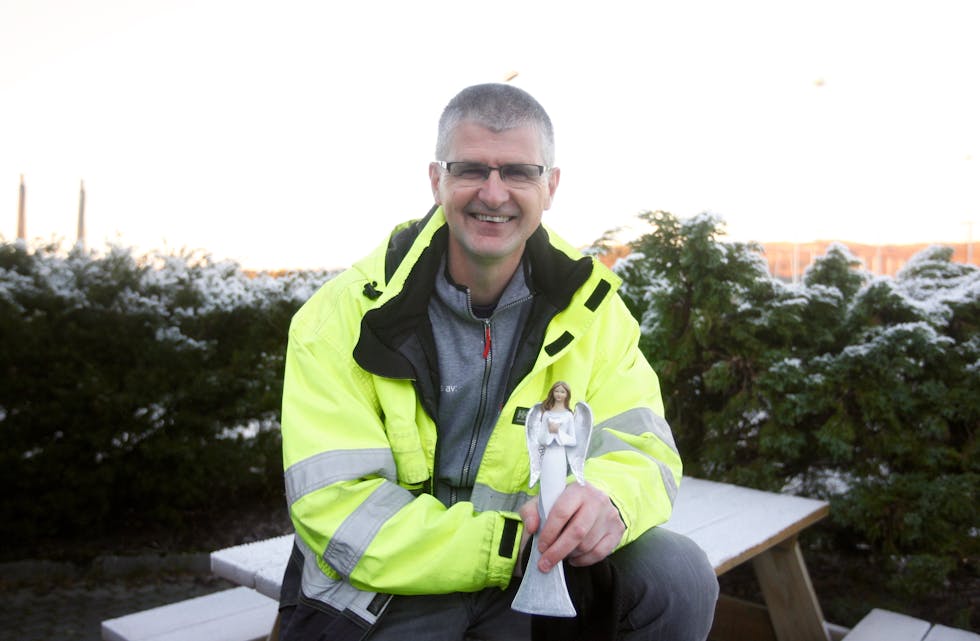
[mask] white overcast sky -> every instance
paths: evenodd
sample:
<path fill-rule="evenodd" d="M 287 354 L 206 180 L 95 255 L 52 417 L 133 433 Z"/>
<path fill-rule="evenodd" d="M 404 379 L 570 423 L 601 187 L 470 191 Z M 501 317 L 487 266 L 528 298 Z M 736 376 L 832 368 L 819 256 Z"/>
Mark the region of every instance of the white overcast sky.
<path fill-rule="evenodd" d="M 440 108 L 462 87 L 520 72 L 514 82 L 540 99 L 554 120 L 562 182 L 546 222 L 576 244 L 586 244 L 613 227 L 633 224 L 639 211 L 662 208 L 684 217 L 708 210 L 723 216 L 733 239 L 804 241 L 829 238 L 892 243 L 966 240 L 970 221 L 980 222 L 980 5 L 976 0 L 882 1 L 614 1 L 372 2 L 208 0 L 0 0 L 0 236 L 14 238 L 19 175 L 27 179 L 28 236 L 74 239 L 79 180 L 86 181 L 88 244 L 117 241 L 144 251 L 153 248 L 199 248 L 254 268 L 345 266 L 375 246 L 390 225 L 424 214 L 432 202 L 427 177 Z"/>

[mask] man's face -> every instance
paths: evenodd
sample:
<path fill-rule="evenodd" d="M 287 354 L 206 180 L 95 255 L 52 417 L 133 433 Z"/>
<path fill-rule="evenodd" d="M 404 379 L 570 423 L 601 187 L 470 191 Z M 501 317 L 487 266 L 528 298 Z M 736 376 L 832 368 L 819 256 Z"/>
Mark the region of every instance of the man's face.
<path fill-rule="evenodd" d="M 430 179 L 436 203 L 443 206 L 450 233 L 450 262 L 459 265 L 461 261 L 471 267 L 516 262 L 523 253 L 525 242 L 540 224 L 543 211 L 549 209 L 559 181 L 559 169 L 554 169 L 535 181 L 525 184 L 516 185 L 503 180 L 498 171 L 492 171 L 487 179 L 474 181 L 451 176 L 435 163 L 430 166 Z M 532 127 L 520 127 L 496 133 L 473 122 L 463 121 L 455 129 L 447 161 L 481 163 L 494 167 L 515 163 L 542 165 L 539 133 Z"/>

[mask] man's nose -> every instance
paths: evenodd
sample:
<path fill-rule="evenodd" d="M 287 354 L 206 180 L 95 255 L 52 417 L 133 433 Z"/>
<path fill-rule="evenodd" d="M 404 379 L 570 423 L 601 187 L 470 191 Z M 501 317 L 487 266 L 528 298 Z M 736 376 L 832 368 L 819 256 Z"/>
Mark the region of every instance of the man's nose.
<path fill-rule="evenodd" d="M 499 171 L 491 171 L 489 176 L 483 183 L 480 190 L 479 195 L 481 202 L 494 209 L 499 207 L 510 199 L 510 191 L 505 182 L 501 179 Z"/>

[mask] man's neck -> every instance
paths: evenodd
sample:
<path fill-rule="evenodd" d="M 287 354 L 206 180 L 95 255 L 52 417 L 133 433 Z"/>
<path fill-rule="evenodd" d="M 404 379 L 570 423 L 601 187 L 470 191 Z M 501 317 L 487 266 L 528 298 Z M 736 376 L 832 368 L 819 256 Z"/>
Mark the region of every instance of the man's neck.
<path fill-rule="evenodd" d="M 510 256 L 505 260 L 494 261 L 490 260 L 478 262 L 471 260 L 466 256 L 454 256 L 455 252 L 450 248 L 448 260 L 449 273 L 455 283 L 466 286 L 469 290 L 472 303 L 476 305 L 488 305 L 495 304 L 500 298 L 503 292 L 521 263 L 521 254 Z"/>

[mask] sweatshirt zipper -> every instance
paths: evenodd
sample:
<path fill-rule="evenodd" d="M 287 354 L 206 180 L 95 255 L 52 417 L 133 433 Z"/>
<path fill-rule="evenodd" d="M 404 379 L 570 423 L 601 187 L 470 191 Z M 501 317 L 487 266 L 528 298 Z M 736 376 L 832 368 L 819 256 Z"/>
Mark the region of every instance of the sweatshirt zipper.
<path fill-rule="evenodd" d="M 484 368 L 480 392 L 480 400 L 471 435 L 470 441 L 461 471 L 459 481 L 459 487 L 469 487 L 467 481 L 471 471 L 478 444 L 481 427 L 486 415 L 488 402 L 489 386 L 493 361 L 493 348 L 491 318 L 502 311 L 514 306 L 522 304 L 534 296 L 527 295 L 494 310 L 490 318 L 480 318 L 484 329 L 484 341 L 482 355 L 484 362 Z M 450 488 L 449 500 L 449 506 L 454 505 L 458 500 L 457 488 Z M 472 303 L 470 291 L 466 290 L 467 308 L 472 310 Z"/>
<path fill-rule="evenodd" d="M 488 398 L 488 389 L 493 358 L 492 349 L 492 339 L 491 324 L 489 319 L 482 319 L 484 327 L 484 343 L 482 356 L 484 361 L 484 369 L 481 382 L 479 406 L 474 422 L 469 445 L 463 464 L 460 476 L 459 487 L 468 486 L 468 479 L 472 466 L 473 461 L 479 441 L 480 429 L 484 419 Z M 450 503 L 454 504 L 458 499 L 455 487 L 451 492 Z"/>

